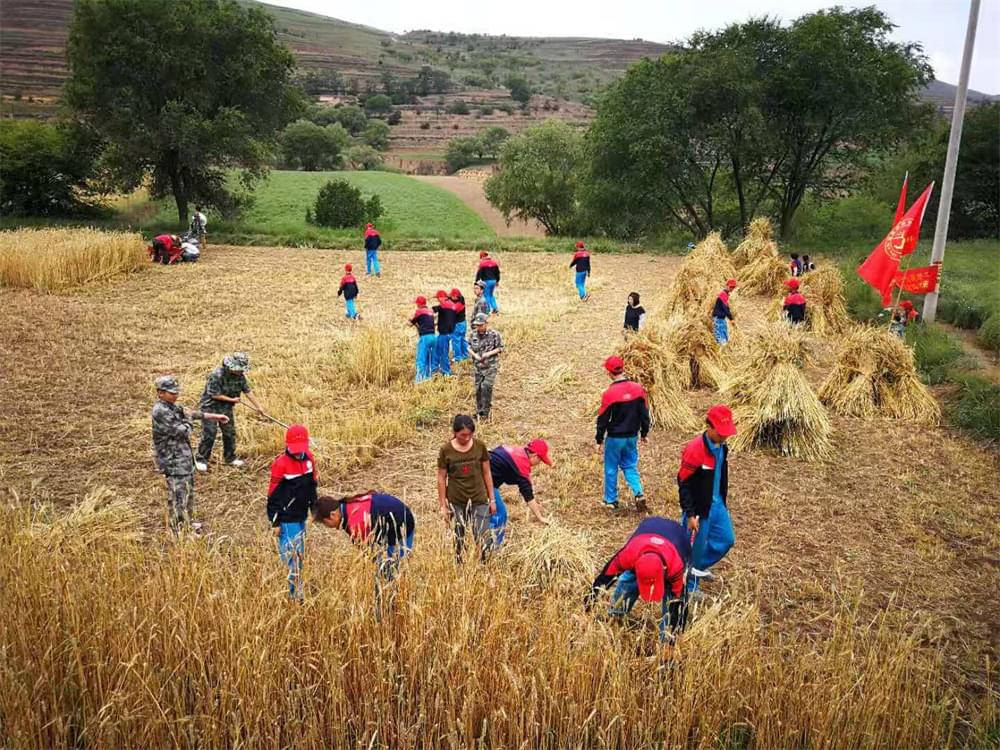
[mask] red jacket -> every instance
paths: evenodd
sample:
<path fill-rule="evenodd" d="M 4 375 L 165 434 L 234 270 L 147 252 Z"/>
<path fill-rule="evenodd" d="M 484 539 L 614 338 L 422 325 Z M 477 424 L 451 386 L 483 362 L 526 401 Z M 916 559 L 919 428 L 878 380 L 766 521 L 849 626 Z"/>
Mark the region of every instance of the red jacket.
<path fill-rule="evenodd" d="M 267 515 L 272 525 L 276 526 L 282 523 L 303 522 L 316 501 L 316 489 L 318 481 L 313 455 L 308 450 L 303 460 L 296 459 L 286 451 L 274 459 L 271 466 L 267 505 Z"/>
<path fill-rule="evenodd" d="M 709 448 L 707 435 L 703 433 L 690 441 L 683 450 L 677 478 L 681 510 L 689 516 L 707 517 L 710 511 L 713 499 L 714 472 L 716 465 L 715 456 Z M 724 504 L 726 501 L 728 490 L 728 446 L 723 445 L 720 484 L 720 494 Z"/>

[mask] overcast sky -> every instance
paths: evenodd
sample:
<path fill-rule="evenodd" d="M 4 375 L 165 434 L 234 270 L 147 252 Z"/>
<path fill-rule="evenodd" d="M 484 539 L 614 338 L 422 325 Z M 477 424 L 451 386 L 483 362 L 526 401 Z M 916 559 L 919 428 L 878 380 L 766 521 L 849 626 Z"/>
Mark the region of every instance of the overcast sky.
<path fill-rule="evenodd" d="M 629 39 L 638 37 L 657 42 L 679 41 L 697 29 L 711 29 L 753 16 L 772 15 L 787 21 L 807 12 L 837 4 L 849 7 L 867 6 L 874 2 L 791 0 L 685 0 L 577 0 L 573 1 L 507 0 L 488 2 L 473 0 L 366 0 L 362 2 L 344 2 L 340 0 L 270 0 L 270 4 L 297 8 L 398 33 L 416 29 L 530 36 L 585 36 Z M 969 0 L 873 0 L 898 26 L 894 35 L 900 40 L 921 42 L 939 79 L 956 84 L 968 14 Z M 1000 93 L 1000 0 L 983 0 L 969 86 L 990 94 Z"/>

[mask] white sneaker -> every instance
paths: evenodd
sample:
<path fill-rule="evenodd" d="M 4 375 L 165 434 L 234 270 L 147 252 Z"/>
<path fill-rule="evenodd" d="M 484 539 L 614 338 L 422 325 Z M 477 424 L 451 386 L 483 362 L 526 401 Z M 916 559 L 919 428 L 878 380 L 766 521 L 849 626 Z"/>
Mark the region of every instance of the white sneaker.
<path fill-rule="evenodd" d="M 191 522 L 190 527 L 193 532 L 197 534 L 201 531 L 203 527 L 203 523 L 199 522 Z"/>
<path fill-rule="evenodd" d="M 701 580 L 710 582 L 716 580 L 716 576 L 708 570 L 702 570 L 692 567 L 690 571 L 691 576 Z"/>
<path fill-rule="evenodd" d="M 244 465 L 244 461 L 240 459 L 237 458 L 228 463 L 230 464 L 229 465 L 233 467 L 238 468 L 242 467 Z"/>
<path fill-rule="evenodd" d="M 204 462 L 195 460 L 195 467 L 198 471 L 205 472 L 207 471 L 207 464 Z"/>

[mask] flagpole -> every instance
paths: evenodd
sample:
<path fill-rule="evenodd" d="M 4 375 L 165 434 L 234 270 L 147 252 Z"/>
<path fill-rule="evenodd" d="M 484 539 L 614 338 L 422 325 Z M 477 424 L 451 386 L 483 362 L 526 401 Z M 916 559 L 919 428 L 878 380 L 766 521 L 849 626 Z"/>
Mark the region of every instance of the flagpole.
<path fill-rule="evenodd" d="M 968 23 L 952 119 L 940 201 L 931 258 L 931 265 L 941 265 L 943 261 L 952 201 L 955 176 L 962 129 L 967 97 L 968 81 L 980 7 L 980 0 L 971 0 Z M 924 297 L 923 319 L 929 323 L 935 320 L 938 302 L 941 277 L 939 273 L 935 289 Z"/>

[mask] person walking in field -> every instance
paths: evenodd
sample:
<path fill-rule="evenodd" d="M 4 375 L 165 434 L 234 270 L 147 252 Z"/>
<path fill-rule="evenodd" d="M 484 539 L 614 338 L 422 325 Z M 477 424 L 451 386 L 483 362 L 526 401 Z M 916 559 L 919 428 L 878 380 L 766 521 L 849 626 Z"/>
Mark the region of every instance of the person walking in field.
<path fill-rule="evenodd" d="M 489 328 L 488 319 L 480 314 L 473 320 L 473 330 L 469 342 L 469 350 L 474 366 L 474 380 L 477 415 L 478 419 L 488 419 L 491 414 L 493 394 L 499 367 L 499 358 L 504 348 L 501 335 L 495 330 Z"/>
<path fill-rule="evenodd" d="M 908 300 L 902 300 L 892 312 L 892 318 L 889 326 L 889 330 L 901 338 L 905 338 L 906 328 L 913 322 L 919 319 L 919 314 L 914 308 L 912 301 Z"/>
<path fill-rule="evenodd" d="M 535 521 L 545 526 L 549 522 L 544 518 L 540 504 L 535 498 L 532 482 L 532 468 L 540 463 L 552 466 L 548 442 L 542 439 L 534 439 L 524 446 L 499 446 L 489 452 L 491 473 L 494 485 L 493 495 L 496 508 L 490 519 L 490 525 L 494 538 L 494 546 L 499 547 L 503 544 L 508 517 L 507 509 L 500 492 L 499 487 L 505 484 L 517 486 Z"/>
<path fill-rule="evenodd" d="M 366 275 L 374 275 L 380 278 L 381 270 L 378 255 L 382 242 L 379 232 L 375 228 L 373 224 L 367 223 L 364 235 L 364 244 L 366 256 Z"/>
<path fill-rule="evenodd" d="M 485 295 L 485 289 L 486 283 L 480 280 L 475 282 L 474 289 L 475 299 L 472 314 L 472 319 L 483 316 L 488 318 L 491 313 L 491 307 Z"/>
<path fill-rule="evenodd" d="M 661 616 L 659 624 L 660 641 L 673 643 L 678 633 L 684 629 L 687 614 L 685 580 L 692 553 L 688 537 L 683 527 L 675 521 L 660 517 L 649 517 L 641 522 L 622 548 L 611 558 L 594 581 L 586 600 L 588 611 L 602 591 L 614 586 L 609 614 L 623 620 L 641 597 L 644 602 L 661 602 Z"/>
<path fill-rule="evenodd" d="M 570 262 L 570 268 L 575 268 L 575 283 L 579 297 L 581 301 L 585 300 L 589 298 L 586 288 L 586 283 L 591 271 L 591 266 L 590 255 L 582 241 L 577 241 L 575 251 L 572 259 Z"/>
<path fill-rule="evenodd" d="M 484 443 L 474 437 L 475 423 L 471 416 L 455 415 L 452 425 L 452 438 L 439 449 L 437 482 L 439 506 L 444 519 L 452 525 L 454 530 L 456 560 L 461 563 L 467 531 L 471 531 L 474 540 L 480 551 L 480 560 L 484 562 L 491 546 L 489 530 L 491 514 L 495 514 L 497 509 L 493 497 L 494 493 L 489 454 Z"/>
<path fill-rule="evenodd" d="M 790 253 L 789 273 L 793 278 L 801 276 L 802 272 L 802 262 L 799 257 L 798 253 Z"/>
<path fill-rule="evenodd" d="M 498 263 L 488 253 L 484 251 L 480 253 L 480 261 L 475 280 L 484 282 L 484 296 L 490 307 L 490 313 L 499 313 L 499 307 L 496 298 L 496 291 L 500 281 L 501 275 Z"/>
<path fill-rule="evenodd" d="M 207 234 L 207 218 L 203 211 L 203 205 L 197 205 L 191 219 L 189 230 L 189 234 L 197 240 L 200 250 L 204 249 L 204 241 Z"/>
<path fill-rule="evenodd" d="M 352 264 L 349 263 L 344 266 L 345 274 L 341 279 L 338 291 L 338 296 L 343 295 L 345 301 L 346 311 L 346 318 L 353 320 L 360 320 L 360 316 L 357 310 L 356 303 L 356 299 L 359 294 L 359 290 L 357 282 L 352 272 Z"/>
<path fill-rule="evenodd" d="M 278 545 L 279 556 L 288 569 L 289 599 L 303 599 L 302 579 L 305 551 L 306 523 L 309 512 L 316 503 L 318 478 L 314 458 L 309 448 L 309 437 L 307 428 L 299 423 L 288 426 L 285 438 L 285 451 L 274 459 L 271 466 L 266 511 Z"/>
<path fill-rule="evenodd" d="M 637 332 L 644 323 L 646 311 L 640 304 L 640 296 L 638 292 L 633 292 L 628 295 L 623 327 L 623 332 L 626 334 Z"/>
<path fill-rule="evenodd" d="M 468 344 L 466 339 L 467 333 L 467 312 L 465 304 L 465 299 L 458 288 L 453 288 L 450 293 L 449 298 L 454 305 L 456 318 L 455 327 L 452 339 L 452 350 L 455 362 L 466 361 L 469 357 Z"/>
<path fill-rule="evenodd" d="M 806 299 L 799 291 L 800 282 L 796 277 L 784 282 L 789 289 L 789 293 L 785 297 L 783 303 L 783 314 L 786 320 L 795 325 L 799 325 L 804 323 L 806 319 Z"/>
<path fill-rule="evenodd" d="M 728 553 L 735 541 L 733 526 L 727 504 L 728 488 L 728 452 L 727 439 L 737 433 L 732 413 L 726 405 L 716 405 L 709 409 L 706 416 L 706 428 L 703 433 L 689 441 L 683 450 L 677 477 L 680 507 L 682 512 L 681 523 L 693 536 L 692 551 L 692 574 L 689 578 L 688 589 L 693 592 L 697 589 L 700 578 L 713 579 L 709 569 L 716 564 Z"/>
<path fill-rule="evenodd" d="M 193 521 L 194 509 L 194 459 L 190 443 L 190 436 L 193 428 L 192 419 L 226 424 L 230 420 L 226 415 L 188 409 L 176 403 L 180 392 L 179 380 L 172 376 L 161 376 L 155 380 L 157 399 L 151 412 L 153 446 L 155 463 L 158 471 L 165 476 L 167 488 L 168 527 L 176 534 L 187 528 L 198 532 L 202 524 Z"/>
<path fill-rule="evenodd" d="M 434 372 L 447 376 L 451 376 L 451 360 L 450 347 L 452 342 L 457 317 L 454 304 L 449 298 L 447 292 L 438 289 L 435 296 L 438 303 L 431 309 L 437 315 L 437 335 L 434 362 Z"/>
<path fill-rule="evenodd" d="M 729 340 L 728 321 L 734 321 L 730 306 L 730 295 L 737 285 L 736 279 L 728 279 L 724 289 L 720 292 L 715 301 L 712 313 L 714 334 L 716 342 L 721 346 L 725 346 Z"/>
<path fill-rule="evenodd" d="M 209 374 L 200 402 L 201 411 L 215 411 L 228 417 L 227 422 L 203 422 L 202 437 L 198 448 L 195 466 L 200 471 L 206 471 L 218 430 L 218 425 L 221 424 L 223 443 L 223 455 L 225 463 L 234 467 L 242 467 L 245 463 L 236 456 L 236 436 L 234 414 L 234 407 L 245 399 L 257 413 L 264 414 L 263 409 L 254 396 L 245 375 L 250 368 L 249 358 L 245 353 L 238 352 L 225 356 L 221 366 Z"/>
<path fill-rule="evenodd" d="M 596 448 L 604 453 L 604 504 L 609 510 L 617 511 L 619 507 L 618 472 L 621 471 L 634 495 L 637 512 L 648 513 L 638 467 L 638 441 L 646 442 L 650 426 L 650 420 L 646 393 L 640 384 L 627 378 L 624 374 L 624 362 L 620 357 L 610 356 L 603 365 L 612 382 L 603 395 L 596 426 Z"/>
<path fill-rule="evenodd" d="M 415 382 L 420 383 L 428 380 L 433 376 L 436 343 L 434 315 L 431 309 L 427 307 L 427 299 L 423 296 L 418 296 L 415 300 L 416 309 L 409 320 L 410 324 L 416 328 L 418 336 L 416 351 L 416 375 Z"/>
<path fill-rule="evenodd" d="M 415 533 L 415 518 L 410 508 L 397 497 L 373 491 L 343 497 L 340 501 L 327 496 L 319 497 L 313 509 L 313 521 L 334 529 L 343 529 L 355 544 L 367 545 L 374 551 L 376 618 L 380 619 L 383 606 L 383 591 L 386 585 L 396 579 L 402 560 L 413 550 Z"/>

